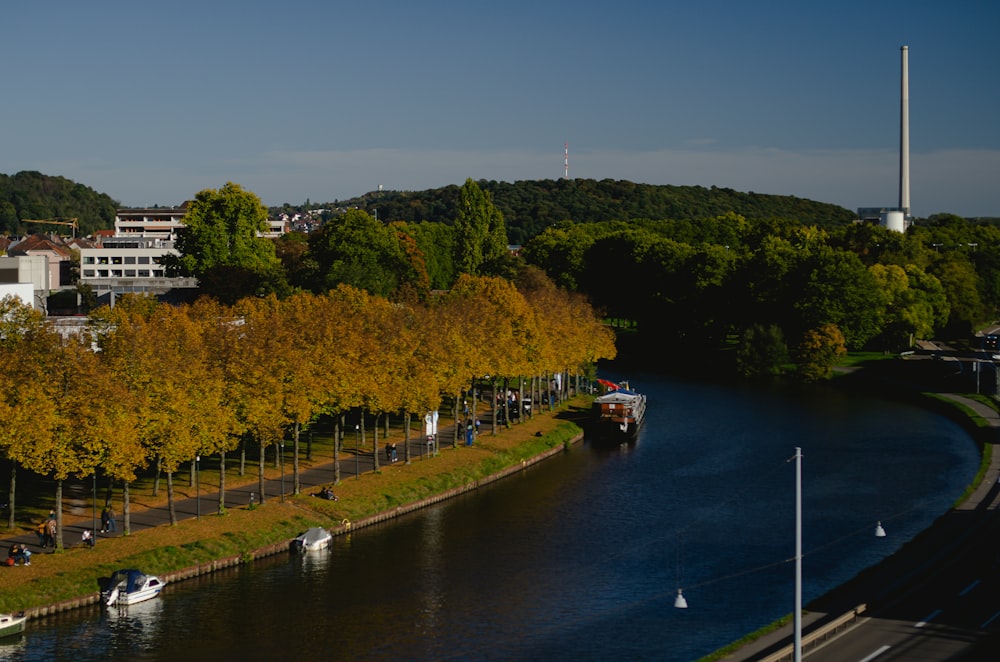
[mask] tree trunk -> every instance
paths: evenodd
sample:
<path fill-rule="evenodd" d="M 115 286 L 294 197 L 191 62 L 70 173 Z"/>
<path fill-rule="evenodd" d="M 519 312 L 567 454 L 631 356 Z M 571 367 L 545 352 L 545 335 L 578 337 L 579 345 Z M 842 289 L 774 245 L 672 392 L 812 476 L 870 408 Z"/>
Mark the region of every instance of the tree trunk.
<path fill-rule="evenodd" d="M 265 454 L 265 448 L 261 442 L 260 447 L 258 469 L 259 502 L 262 506 L 265 502 L 264 485 Z"/>
<path fill-rule="evenodd" d="M 312 461 L 312 453 L 313 435 L 313 431 L 311 427 L 308 433 L 307 442 L 306 457 L 307 461 Z"/>
<path fill-rule="evenodd" d="M 161 468 L 161 459 L 159 456 L 156 458 L 154 480 L 152 492 L 152 496 L 156 497 L 159 493 L 159 488 Z"/>
<path fill-rule="evenodd" d="M 196 477 L 196 460 L 192 459 L 190 462 L 189 481 L 189 488 L 195 487 Z"/>
<path fill-rule="evenodd" d="M 11 459 L 11 468 L 9 480 L 9 492 L 8 515 L 8 529 L 13 531 L 15 523 L 15 505 L 16 483 L 16 463 Z"/>
<path fill-rule="evenodd" d="M 346 423 L 346 415 L 342 413 L 339 419 L 335 419 L 333 444 L 334 444 L 333 456 L 334 462 L 334 484 L 339 486 L 341 479 L 339 452 L 341 447 L 343 430 Z"/>
<path fill-rule="evenodd" d="M 123 485 L 123 535 L 126 536 L 130 535 L 130 495 L 129 491 L 130 483 L 124 480 Z"/>
<path fill-rule="evenodd" d="M 373 429 L 373 471 L 378 472 L 380 467 L 379 458 L 380 451 L 378 437 L 378 413 L 374 414 Z"/>
<path fill-rule="evenodd" d="M 240 449 L 240 457 L 239 472 L 238 472 L 241 477 L 245 475 L 246 455 L 246 447 L 247 439 L 245 435 L 241 438 Z"/>
<path fill-rule="evenodd" d="M 226 456 L 225 451 L 220 451 L 220 468 L 219 491 L 218 514 L 222 515 L 225 511 L 226 472 Z"/>
<path fill-rule="evenodd" d="M 178 522 L 174 500 L 173 483 L 172 476 L 173 478 L 173 471 L 166 472 L 167 486 L 168 509 L 170 524 L 175 526 Z"/>
<path fill-rule="evenodd" d="M 411 414 L 407 411 L 404 415 L 403 427 L 404 429 L 404 458 L 405 464 L 409 465 L 411 461 L 410 436 Z"/>
<path fill-rule="evenodd" d="M 296 421 L 294 428 L 293 457 L 293 494 L 297 495 L 300 494 L 299 457 L 300 435 L 300 424 Z"/>

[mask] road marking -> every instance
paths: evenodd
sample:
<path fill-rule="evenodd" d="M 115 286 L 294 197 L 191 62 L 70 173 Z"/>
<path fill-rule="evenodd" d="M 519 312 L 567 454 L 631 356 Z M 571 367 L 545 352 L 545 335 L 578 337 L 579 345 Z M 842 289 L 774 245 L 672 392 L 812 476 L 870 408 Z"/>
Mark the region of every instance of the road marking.
<path fill-rule="evenodd" d="M 963 597 L 977 586 L 980 584 L 980 580 L 978 579 L 974 581 L 962 591 L 960 592 L 959 597 Z"/>
<path fill-rule="evenodd" d="M 858 662 L 869 662 L 887 651 L 892 647 L 888 645 L 884 645 L 878 649 L 874 652 Z"/>
<path fill-rule="evenodd" d="M 981 629 L 985 629 L 991 623 L 1000 616 L 1000 610 L 999 612 L 994 613 L 991 617 L 982 623 L 980 627 Z"/>
<path fill-rule="evenodd" d="M 930 621 L 937 617 L 941 613 L 940 609 L 934 611 L 930 614 L 923 620 L 919 622 L 914 625 L 915 628 L 921 628 L 927 625 L 929 621 Z"/>

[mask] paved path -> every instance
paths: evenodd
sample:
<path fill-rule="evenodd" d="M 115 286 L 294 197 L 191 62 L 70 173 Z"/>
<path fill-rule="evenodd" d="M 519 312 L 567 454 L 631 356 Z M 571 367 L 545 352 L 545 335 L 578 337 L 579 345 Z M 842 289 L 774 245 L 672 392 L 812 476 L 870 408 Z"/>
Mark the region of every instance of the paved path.
<path fill-rule="evenodd" d="M 68 514 L 64 509 L 63 545 L 67 548 L 82 545 L 82 531 L 94 527 L 95 518 L 98 528 L 96 545 L 101 539 L 122 535 L 123 522 L 119 499 L 116 507 L 117 531 L 113 533 L 100 533 L 100 512 L 90 518 L 83 514 Z M 202 485 L 203 493 L 198 497 L 175 499 L 174 504 L 178 521 L 218 512 L 220 498 L 217 486 Z M 130 517 L 131 535 L 153 527 L 169 524 L 170 518 L 167 503 L 151 508 L 141 508 L 133 502 Z M 317 492 L 320 486 L 333 484 L 335 476 L 333 457 L 328 461 L 299 471 L 300 491 L 307 494 Z M 251 482 L 226 489 L 225 507 L 231 508 L 249 505 L 252 496 L 256 503 L 261 503 L 255 464 L 248 468 L 247 475 L 255 477 Z M 372 452 L 363 452 L 359 455 L 342 451 L 339 459 L 341 482 L 375 470 Z M 291 494 L 293 490 L 292 462 L 286 462 L 283 482 L 281 477 L 264 479 L 265 500 L 279 499 L 282 493 Z M 412 428 L 410 442 L 411 462 L 418 462 L 428 457 L 434 451 L 421 434 L 420 421 Z M 40 548 L 38 535 L 32 532 L 3 538 L 0 547 L 5 552 L 14 542 L 26 545 L 33 554 L 51 552 Z M 89 507 L 82 508 L 84 513 L 92 512 L 92 489 L 80 489 L 81 483 L 68 483 L 64 491 L 64 504 L 73 497 L 72 488 Z M 455 432 L 454 423 L 443 419 L 439 423 L 437 444 L 441 448 L 450 448 L 454 442 Z M 397 445 L 397 463 L 405 463 L 405 451 L 399 435 L 394 435 Z M 387 463 L 383 444 L 379 451 L 379 465 L 384 467 Z M 489 412 L 480 415 L 485 431 L 489 430 Z M 165 483 L 161 483 L 161 489 L 165 491 Z M 230 472 L 233 464 L 229 461 Z"/>

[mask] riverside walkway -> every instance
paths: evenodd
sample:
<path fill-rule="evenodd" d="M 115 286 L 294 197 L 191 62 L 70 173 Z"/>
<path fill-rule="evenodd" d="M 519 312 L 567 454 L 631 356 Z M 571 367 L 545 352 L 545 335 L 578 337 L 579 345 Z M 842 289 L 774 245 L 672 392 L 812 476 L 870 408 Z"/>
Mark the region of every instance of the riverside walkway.
<path fill-rule="evenodd" d="M 64 504 L 72 499 L 89 505 L 75 508 L 73 513 L 64 513 L 62 534 L 65 548 L 80 546 L 84 529 L 95 529 L 96 545 L 101 544 L 99 540 L 124 535 L 121 510 L 116 510 L 116 532 L 100 533 L 100 510 L 91 505 L 92 493 L 90 489 L 80 490 L 81 483 L 71 483 L 64 491 Z M 220 497 L 218 487 L 203 485 L 204 491 L 193 497 L 175 499 L 174 507 L 178 521 L 218 513 Z M 225 508 L 245 507 L 251 503 L 261 503 L 260 487 L 255 466 L 235 485 L 225 489 Z M 130 513 L 130 536 L 148 529 L 170 524 L 170 515 L 166 501 L 151 507 L 142 507 L 133 502 Z M 299 472 L 300 491 L 304 494 L 317 493 L 321 486 L 333 484 L 335 479 L 335 464 L 331 456 L 328 461 L 317 463 Z M 340 482 L 374 471 L 375 463 L 372 451 L 358 453 L 341 451 L 339 459 Z M 284 475 L 264 479 L 265 500 L 272 501 L 293 493 L 293 475 L 290 461 L 284 464 Z M 15 543 L 23 544 L 34 554 L 53 552 L 41 548 L 37 534 L 30 532 L 4 537 L 0 546 L 5 550 Z M 409 440 L 411 463 L 428 458 L 435 450 L 422 434 Z M 455 424 L 439 425 L 436 443 L 438 449 L 452 447 L 455 440 Z M 397 464 L 405 463 L 405 450 L 399 436 L 393 436 L 391 440 L 397 442 Z M 379 467 L 388 465 L 384 445 L 374 450 L 379 454 Z M 487 416 L 479 416 L 484 426 L 490 419 L 487 411 Z"/>

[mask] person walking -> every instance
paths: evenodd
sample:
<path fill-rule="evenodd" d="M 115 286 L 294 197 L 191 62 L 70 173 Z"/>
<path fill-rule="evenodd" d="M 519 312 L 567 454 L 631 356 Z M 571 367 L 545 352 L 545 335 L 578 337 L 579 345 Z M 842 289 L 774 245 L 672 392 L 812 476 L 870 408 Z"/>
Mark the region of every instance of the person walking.
<path fill-rule="evenodd" d="M 112 533 L 116 532 L 116 516 L 112 505 L 109 504 L 107 507 L 108 518 L 107 525 L 107 532 Z"/>

